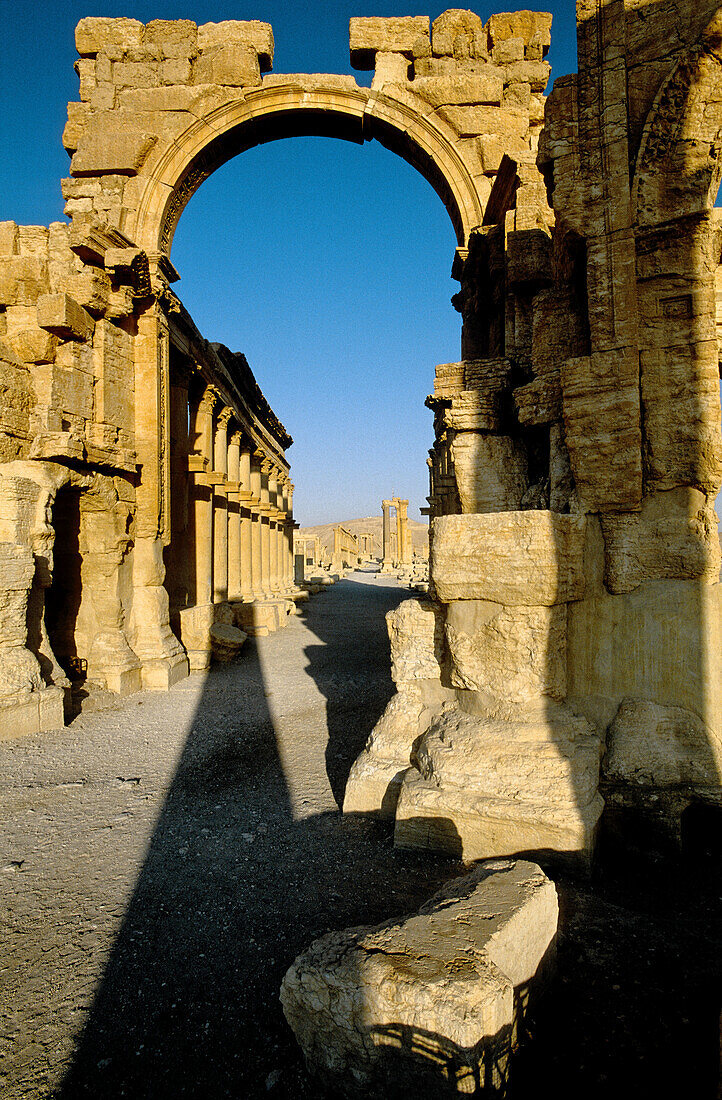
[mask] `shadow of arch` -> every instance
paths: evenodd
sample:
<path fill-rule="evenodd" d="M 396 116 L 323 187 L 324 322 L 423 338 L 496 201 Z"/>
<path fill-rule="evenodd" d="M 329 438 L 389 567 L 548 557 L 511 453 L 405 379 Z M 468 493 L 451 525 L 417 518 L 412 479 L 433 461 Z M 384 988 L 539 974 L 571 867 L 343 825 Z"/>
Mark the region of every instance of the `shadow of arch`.
<path fill-rule="evenodd" d="M 330 136 L 359 143 L 375 139 L 407 161 L 423 175 L 441 197 L 453 224 L 460 247 L 466 245 L 471 229 L 482 222 L 483 212 L 475 183 L 456 146 L 459 142 L 452 130 L 439 120 L 428 117 L 429 106 L 420 99 L 416 108 L 385 97 L 383 93 L 357 87 L 350 77 L 349 87 L 337 86 L 342 78 L 277 77 L 284 82 L 247 92 L 244 99 L 228 102 L 195 120 L 151 168 L 152 175 L 141 194 L 136 214 L 123 228 L 144 250 L 169 254 L 175 229 L 186 204 L 204 180 L 229 159 L 256 145 L 293 136 Z"/>

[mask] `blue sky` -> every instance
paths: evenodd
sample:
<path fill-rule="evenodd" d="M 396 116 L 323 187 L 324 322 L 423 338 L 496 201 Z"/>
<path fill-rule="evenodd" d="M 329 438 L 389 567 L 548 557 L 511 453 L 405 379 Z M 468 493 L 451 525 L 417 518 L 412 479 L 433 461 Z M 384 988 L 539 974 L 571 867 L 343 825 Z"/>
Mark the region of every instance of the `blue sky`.
<path fill-rule="evenodd" d="M 433 386 L 434 366 L 459 357 L 460 319 L 449 303 L 458 286 L 449 278 L 456 238 L 441 200 L 413 168 L 375 142 L 360 146 L 328 138 L 295 138 L 248 150 L 218 170 L 196 193 L 180 220 L 171 256 L 182 277 L 176 288 L 205 336 L 246 354 L 265 395 L 296 441 L 290 451 L 297 518 L 305 525 L 380 513 L 380 500 L 392 494 L 410 497 L 410 515 L 417 520 L 428 490 L 426 456 L 433 439 L 432 419 L 422 402 Z M 131 0 L 124 2 L 0 0 L 3 29 L 0 59 L 5 140 L 0 166 L 0 219 L 39 225 L 63 219 L 60 180 L 68 172 L 68 158 L 60 142 L 68 100 L 77 99 L 73 27 L 85 15 L 129 16 L 147 22 L 154 18 L 189 18 L 199 22 L 257 18 L 272 23 L 276 46 L 274 72 L 351 72 L 348 54 L 348 19 L 355 15 L 439 14 L 443 7 L 428 9 L 407 3 L 326 2 L 311 4 L 263 0 L 252 3 Z M 552 78 L 576 69 L 574 0 L 524 1 L 523 7 L 553 11 Z M 503 6 L 484 4 L 474 8 L 484 19 Z M 371 74 L 360 73 L 356 79 L 368 84 Z"/>

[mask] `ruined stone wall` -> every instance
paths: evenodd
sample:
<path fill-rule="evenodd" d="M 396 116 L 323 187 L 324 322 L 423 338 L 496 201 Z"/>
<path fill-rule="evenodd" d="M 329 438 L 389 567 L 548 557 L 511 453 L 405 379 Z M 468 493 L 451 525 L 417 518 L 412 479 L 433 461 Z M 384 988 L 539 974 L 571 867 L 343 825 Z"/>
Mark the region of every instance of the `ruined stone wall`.
<path fill-rule="evenodd" d="M 393 665 L 399 692 L 350 776 L 348 806 L 395 814 L 398 842 L 485 855 L 541 850 L 591 852 L 605 796 L 609 824 L 641 816 L 678 842 L 685 808 L 696 800 L 720 804 L 722 767 L 719 548 L 714 501 L 722 480 L 716 292 L 720 245 L 713 204 L 720 178 L 720 17 L 716 5 L 582 0 L 577 4 L 579 73 L 558 81 L 547 103 L 536 164 L 510 152 L 500 162 L 483 215 L 454 264 L 462 288 L 454 301 L 463 317 L 462 361 L 438 366 L 431 397 L 436 442 L 430 452 L 431 590 L 437 601 L 398 613 L 390 622 L 392 652 L 416 654 Z"/>
<path fill-rule="evenodd" d="M 142 687 L 163 688 L 188 671 L 189 654 L 197 668 L 210 661 L 212 624 L 237 617 L 232 600 L 254 607 L 268 630 L 287 616 L 291 589 L 292 488 L 284 452 L 291 440 L 266 403 L 244 359 L 205 342 L 169 287 L 175 275 L 170 264 L 154 263 L 117 230 L 85 220 L 79 226 L 56 223 L 47 228 L 0 223 L 0 548 L 3 582 L 0 616 L 0 737 L 62 726 L 72 682 L 87 681 L 122 694 Z M 203 541 L 215 585 L 207 596 L 195 582 L 187 587 L 171 628 L 167 561 L 194 554 Z M 209 426 L 216 446 L 194 474 L 191 469 L 196 440 L 188 439 L 189 377 L 193 376 L 193 394 L 208 392 L 217 411 Z M 240 584 L 241 534 L 250 523 L 250 507 L 265 537 L 257 545 L 257 588 Z M 200 495 L 211 501 L 205 541 L 177 516 L 192 512 Z M 170 359 L 184 364 L 185 390 L 180 404 L 176 366 L 171 374 Z M 250 483 L 252 462 L 264 484 L 254 496 Z M 222 457 L 221 437 L 235 460 L 235 472 Z M 248 460 L 245 482 L 240 475 L 242 447 Z M 244 550 L 248 575 L 254 551 L 249 543 Z M 224 434 L 229 426 L 236 436 L 229 444 Z"/>

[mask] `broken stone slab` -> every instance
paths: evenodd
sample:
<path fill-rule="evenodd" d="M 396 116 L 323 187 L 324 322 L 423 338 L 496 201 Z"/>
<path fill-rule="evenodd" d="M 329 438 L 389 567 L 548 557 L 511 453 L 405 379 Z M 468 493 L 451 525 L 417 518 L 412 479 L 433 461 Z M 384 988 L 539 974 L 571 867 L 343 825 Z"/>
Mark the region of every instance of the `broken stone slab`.
<path fill-rule="evenodd" d="M 585 518 L 539 510 L 441 516 L 433 519 L 430 556 L 431 570 L 438 598 L 445 603 L 462 599 L 483 599 L 507 605 L 548 606 L 582 598 L 584 594 L 583 554 L 585 535 Z"/>
<path fill-rule="evenodd" d="M 470 874 L 446 884 L 418 913 L 373 927 L 357 927 L 323 936 L 294 961 L 284 978 L 280 992 L 284 1013 L 303 1051 L 308 1067 L 335 1096 L 402 1098 L 417 1095 L 432 1098 L 465 1092 L 505 1096 L 518 1025 L 529 999 L 545 976 L 553 953 L 559 908 L 554 885 L 534 863 L 497 861 L 476 867 Z"/>
<path fill-rule="evenodd" d="M 213 657 L 218 661 L 225 663 L 232 661 L 239 653 L 248 636 L 241 630 L 227 623 L 215 623 L 210 629 L 210 638 Z"/>

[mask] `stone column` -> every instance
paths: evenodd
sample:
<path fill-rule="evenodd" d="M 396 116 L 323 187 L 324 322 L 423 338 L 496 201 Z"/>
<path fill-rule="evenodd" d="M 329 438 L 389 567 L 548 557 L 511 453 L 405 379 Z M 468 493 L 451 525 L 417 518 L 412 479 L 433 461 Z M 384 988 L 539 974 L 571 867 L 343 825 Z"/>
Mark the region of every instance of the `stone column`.
<path fill-rule="evenodd" d="M 252 499 L 252 576 L 253 598 L 259 600 L 264 598 L 262 575 L 262 516 L 260 511 L 261 489 L 261 474 L 260 461 L 251 462 L 250 475 Z"/>
<path fill-rule="evenodd" d="M 228 591 L 229 599 L 237 600 L 242 598 L 241 566 L 241 517 L 240 494 L 240 452 L 241 436 L 239 432 L 233 432 L 228 447 L 228 476 L 229 480 L 227 492 L 228 508 Z"/>
<path fill-rule="evenodd" d="M 277 517 L 278 501 L 278 470 L 273 464 L 269 464 L 267 475 L 268 479 L 269 527 L 269 589 L 274 596 L 279 594 L 281 589 L 281 583 L 278 566 L 279 554 L 279 526 Z"/>
<path fill-rule="evenodd" d="M 213 475 L 214 542 L 213 597 L 214 603 L 218 604 L 226 602 L 228 598 L 228 518 L 226 488 L 228 467 L 228 452 L 227 431 L 232 410 L 226 407 L 219 412 L 216 422 L 214 441 Z"/>
<path fill-rule="evenodd" d="M 397 553 L 398 559 L 401 564 L 405 564 L 411 561 L 411 556 L 409 552 L 408 529 L 408 518 L 407 514 L 408 504 L 408 500 L 404 500 L 396 499 L 397 523 Z"/>
<path fill-rule="evenodd" d="M 205 468 L 195 473 L 194 513 L 195 517 L 195 606 L 212 603 L 213 597 L 213 495 L 206 471 L 210 472 L 213 456 L 213 412 L 217 398 L 211 389 L 206 389 L 196 407 L 191 441 Z"/>
<path fill-rule="evenodd" d="M 133 649 L 141 663 L 142 686 L 148 689 L 166 689 L 187 673 L 188 665 L 182 648 L 170 628 L 168 593 L 164 585 L 165 573 L 163 550 L 170 540 L 170 449 L 168 442 L 170 427 L 170 394 L 169 335 L 166 321 L 156 304 L 139 318 L 137 335 L 133 343 L 134 367 L 134 433 L 137 458 L 142 467 L 142 476 L 136 490 L 136 522 L 132 580 L 134 592 L 129 635 Z"/>
<path fill-rule="evenodd" d="M 240 508 L 240 560 L 241 596 L 244 601 L 251 601 L 254 595 L 253 582 L 253 548 L 252 529 L 253 525 L 251 509 L 248 504 L 251 493 L 251 456 L 250 451 L 245 447 L 240 451 L 239 462 L 239 478 L 240 488 L 239 492 Z"/>
<path fill-rule="evenodd" d="M 390 520 L 390 509 L 393 503 L 387 499 L 382 502 L 383 515 L 382 538 L 382 555 L 381 572 L 390 572 L 393 568 L 393 561 L 391 543 Z"/>

